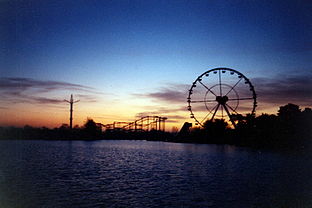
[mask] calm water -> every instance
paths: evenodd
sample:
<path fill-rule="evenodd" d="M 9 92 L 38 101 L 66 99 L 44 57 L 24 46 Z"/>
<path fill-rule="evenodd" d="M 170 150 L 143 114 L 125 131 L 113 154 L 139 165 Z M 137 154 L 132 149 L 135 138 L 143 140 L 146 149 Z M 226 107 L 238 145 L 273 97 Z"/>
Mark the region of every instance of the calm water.
<path fill-rule="evenodd" d="M 167 143 L 161 142 L 135 141 L 94 141 L 90 142 L 78 141 L 0 141 L 0 207 L 63 207 L 164 207 L 264 207 L 312 207 L 311 157 L 299 154 L 264 152 L 230 146 Z"/>

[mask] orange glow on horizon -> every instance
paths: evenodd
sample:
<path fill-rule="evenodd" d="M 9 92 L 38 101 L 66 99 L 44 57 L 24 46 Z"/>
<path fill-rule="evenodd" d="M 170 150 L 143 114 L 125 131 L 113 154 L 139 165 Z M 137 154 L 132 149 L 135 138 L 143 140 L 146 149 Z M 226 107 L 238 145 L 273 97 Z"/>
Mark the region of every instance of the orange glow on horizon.
<path fill-rule="evenodd" d="M 37 108 L 39 106 L 25 105 L 21 108 L 21 104 L 17 104 L 8 109 L 0 109 L 1 116 L 0 121 L 0 126 L 13 126 L 22 127 L 26 125 L 37 127 L 45 127 L 52 128 L 59 127 L 63 124 L 69 124 L 69 107 L 65 104 L 57 108 Z M 80 103 L 74 106 L 73 122 L 73 126 L 77 125 L 82 126 L 88 118 L 92 118 L 95 122 L 105 124 L 110 124 L 115 121 L 126 122 L 132 122 L 137 119 L 136 115 L 140 112 L 147 111 L 151 109 L 145 109 L 144 106 L 136 105 L 138 103 L 133 103 L 129 105 L 119 104 L 111 105 L 105 108 L 99 103 L 89 105 L 82 103 Z M 171 131 L 175 127 L 180 129 L 185 122 L 191 122 L 195 127 L 195 121 L 189 117 L 189 113 L 185 107 L 185 111 L 181 111 L 166 113 L 156 116 L 166 117 L 168 118 L 166 125 L 166 131 Z M 264 105 L 260 105 L 256 112 L 257 117 L 263 113 L 272 114 L 276 114 L 280 106 Z M 172 119 L 175 117 L 173 116 L 181 116 L 178 118 Z M 146 101 L 145 105 L 148 105 Z"/>

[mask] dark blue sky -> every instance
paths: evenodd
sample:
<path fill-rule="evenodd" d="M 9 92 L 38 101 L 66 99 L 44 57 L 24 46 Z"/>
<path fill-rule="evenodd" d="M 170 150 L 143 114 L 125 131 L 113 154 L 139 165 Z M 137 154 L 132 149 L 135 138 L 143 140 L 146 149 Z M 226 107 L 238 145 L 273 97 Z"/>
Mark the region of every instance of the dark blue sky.
<path fill-rule="evenodd" d="M 0 6 L 1 47 L 0 62 L 1 77 L 14 77 L 66 82 L 91 87 L 98 92 L 109 94 L 105 99 L 109 101 L 116 99 L 130 100 L 132 95 L 139 93 L 148 95 L 157 92 L 161 93 L 173 85 L 190 85 L 197 76 L 208 69 L 223 66 L 237 69 L 256 82 L 263 79 L 272 84 L 271 92 L 278 84 L 287 80 L 298 80 L 291 86 L 303 92 L 292 101 L 307 106 L 311 101 L 311 91 L 306 91 L 312 86 L 308 83 L 302 83 L 303 79 L 312 77 L 311 60 L 311 21 L 312 6 L 310 1 L 173 1 L 83 1 L 79 0 L 49 1 L 27 1 L 1 1 Z M 270 105 L 274 106 L 287 101 L 288 97 L 299 95 L 281 94 L 281 101 L 277 103 L 266 97 L 266 90 L 258 89 L 262 94 L 263 106 Z M 50 96 L 64 96 L 59 91 L 53 91 Z M 263 85 L 262 83 L 255 83 L 256 88 Z M 142 111 L 147 106 L 141 106 Z M 124 108 L 129 104 L 123 103 Z"/>

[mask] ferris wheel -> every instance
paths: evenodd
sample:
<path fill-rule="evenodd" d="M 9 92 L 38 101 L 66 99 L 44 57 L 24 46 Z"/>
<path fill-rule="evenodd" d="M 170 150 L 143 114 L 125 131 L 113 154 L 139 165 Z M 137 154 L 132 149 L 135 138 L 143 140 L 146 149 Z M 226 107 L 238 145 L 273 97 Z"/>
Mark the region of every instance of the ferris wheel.
<path fill-rule="evenodd" d="M 195 119 L 196 123 L 203 127 L 206 121 L 212 121 L 216 119 L 222 119 L 232 124 L 234 128 L 236 127 L 235 116 L 239 115 L 250 114 L 254 115 L 257 104 L 254 87 L 248 78 L 241 73 L 233 69 L 227 68 L 216 68 L 207 71 L 197 77 L 190 88 L 187 100 L 191 118 Z"/>

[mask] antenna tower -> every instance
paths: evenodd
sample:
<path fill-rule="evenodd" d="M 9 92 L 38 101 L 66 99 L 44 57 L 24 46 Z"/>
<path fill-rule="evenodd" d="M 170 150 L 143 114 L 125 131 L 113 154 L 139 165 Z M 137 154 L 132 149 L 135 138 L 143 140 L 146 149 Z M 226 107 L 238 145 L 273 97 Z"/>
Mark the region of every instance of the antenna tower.
<path fill-rule="evenodd" d="M 70 129 L 72 129 L 73 114 L 73 104 L 78 102 L 81 100 L 78 100 L 74 101 L 72 93 L 69 102 L 68 100 L 64 100 L 64 101 L 69 103 L 70 105 Z"/>

